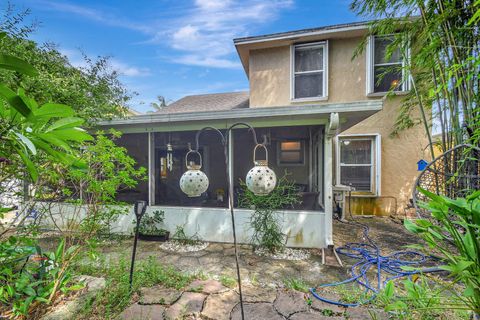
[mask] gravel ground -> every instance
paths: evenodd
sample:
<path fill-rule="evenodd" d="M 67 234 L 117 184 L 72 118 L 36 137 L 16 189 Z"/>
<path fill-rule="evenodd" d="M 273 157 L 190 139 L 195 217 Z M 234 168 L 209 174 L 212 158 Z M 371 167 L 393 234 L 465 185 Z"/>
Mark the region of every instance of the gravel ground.
<path fill-rule="evenodd" d="M 310 258 L 310 254 L 308 251 L 300 249 L 285 248 L 283 252 L 271 253 L 266 250 L 262 248 L 259 248 L 255 250 L 256 255 L 257 254 L 266 257 L 278 260 L 288 260 L 295 261 L 306 260 Z"/>
<path fill-rule="evenodd" d="M 187 252 L 194 252 L 203 250 L 207 248 L 209 244 L 206 242 L 198 242 L 194 244 L 183 244 L 178 241 L 172 240 L 162 243 L 160 246 L 160 248 L 167 251 L 184 253 Z"/>

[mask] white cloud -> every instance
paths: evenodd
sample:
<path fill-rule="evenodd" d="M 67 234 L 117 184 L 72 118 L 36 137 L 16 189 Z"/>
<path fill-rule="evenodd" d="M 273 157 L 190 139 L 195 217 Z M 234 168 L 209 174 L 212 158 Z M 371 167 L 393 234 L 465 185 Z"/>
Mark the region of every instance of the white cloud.
<path fill-rule="evenodd" d="M 232 56 L 235 50 L 232 42 L 232 38 L 249 35 L 255 26 L 268 22 L 277 17 L 281 9 L 286 8 L 292 5 L 292 0 L 272 0 L 268 1 L 256 0 L 232 0 L 228 1 L 214 0 L 195 0 L 195 7 L 187 13 L 177 19 L 169 31 L 163 31 L 153 38 L 152 42 L 163 42 L 166 37 L 171 48 L 178 50 L 181 54 L 173 59 L 174 62 L 190 65 L 223 68 L 236 68 L 240 66 L 237 56 Z"/>
<path fill-rule="evenodd" d="M 152 31 L 149 25 L 137 23 L 125 18 L 119 17 L 113 14 L 80 5 L 63 2 L 58 2 L 50 0 L 38 0 L 33 3 L 39 8 L 45 10 L 49 10 L 71 14 L 99 22 L 106 25 L 138 31 L 145 33 L 151 33 Z"/>
<path fill-rule="evenodd" d="M 117 71 L 121 75 L 127 77 L 140 77 L 152 75 L 148 68 L 142 68 L 130 65 L 115 58 L 109 58 L 109 65 L 111 69 Z M 83 58 L 80 50 L 76 50 L 60 48 L 59 52 L 67 57 L 71 65 L 77 68 L 85 68 L 89 66 Z"/>
<path fill-rule="evenodd" d="M 140 77 L 152 75 L 149 69 L 147 68 L 141 68 L 129 65 L 116 59 L 110 59 L 110 66 L 115 70 L 121 75 L 129 77 Z"/>

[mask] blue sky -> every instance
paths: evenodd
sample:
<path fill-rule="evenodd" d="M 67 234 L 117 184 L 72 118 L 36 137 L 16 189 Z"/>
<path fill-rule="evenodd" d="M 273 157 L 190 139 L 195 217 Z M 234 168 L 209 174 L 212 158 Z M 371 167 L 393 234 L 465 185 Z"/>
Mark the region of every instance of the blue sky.
<path fill-rule="evenodd" d="M 149 103 L 156 100 L 156 95 L 162 95 L 172 101 L 191 94 L 248 90 L 248 82 L 232 42 L 233 38 L 293 30 L 361 20 L 348 10 L 350 0 L 241 0 L 143 1 L 105 0 L 101 1 L 15 0 L 17 10 L 31 8 L 31 16 L 40 22 L 40 26 L 31 38 L 38 42 L 55 42 L 74 65 L 81 65 L 80 49 L 90 56 L 106 55 L 111 56 L 111 65 L 122 74 L 121 79 L 128 89 L 139 93 L 130 103 L 134 109 L 144 112 L 150 109 Z"/>

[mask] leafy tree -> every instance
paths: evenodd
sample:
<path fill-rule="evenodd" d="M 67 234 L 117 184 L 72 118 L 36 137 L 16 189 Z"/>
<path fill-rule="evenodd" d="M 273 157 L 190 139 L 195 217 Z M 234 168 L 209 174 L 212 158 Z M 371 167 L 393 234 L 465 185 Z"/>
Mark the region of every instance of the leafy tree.
<path fill-rule="evenodd" d="M 387 55 L 399 49 L 406 59 L 410 49 L 411 55 L 404 67 L 406 73 L 411 75 L 412 89 L 404 101 L 394 129 L 394 134 L 418 123 L 423 123 L 426 135 L 430 138 L 430 149 L 433 158 L 433 140 L 431 136 L 431 114 L 434 122 L 439 124 L 441 132 L 440 148 L 444 152 L 455 145 L 466 143 L 480 145 L 480 95 L 479 84 L 480 62 L 480 38 L 478 27 L 480 0 L 466 0 L 462 1 L 450 0 L 393 0 L 389 1 L 375 0 L 352 0 L 351 9 L 364 17 L 375 19 L 371 24 L 369 34 L 380 35 L 394 35 L 394 41 L 387 48 Z M 421 118 L 416 120 L 413 114 L 421 114 Z"/>
<path fill-rule="evenodd" d="M 24 88 L 19 88 L 16 93 L 5 84 L 0 83 L 0 156 L 3 160 L 5 166 L 9 166 L 18 172 L 20 162 L 25 166 L 32 180 L 36 180 L 38 175 L 37 168 L 32 160 L 37 154 L 37 150 L 41 150 L 54 161 L 61 162 L 67 165 L 79 165 L 71 146 L 72 142 L 79 143 L 93 138 L 79 127 L 85 121 L 81 118 L 75 116 L 72 108 L 65 105 L 48 102 L 40 106 L 34 99 L 27 97 Z M 20 74 L 28 76 L 33 76 L 37 74 L 36 70 L 30 65 L 23 61 L 10 55 L 0 54 L 0 67 L 12 74 Z M 2 171 L 0 179 L 6 178 Z M 0 34 L 0 40 L 5 37 L 5 34 Z"/>
<path fill-rule="evenodd" d="M 150 103 L 150 106 L 156 111 L 160 111 L 166 107 L 168 106 L 166 100 L 164 96 L 158 95 L 157 98 L 158 102 L 154 102 Z"/>
<path fill-rule="evenodd" d="M 27 11 L 17 13 L 13 7 L 9 5 L 4 14 L 5 19 L 0 25 L 0 31 L 6 32 L 6 36 L 0 40 L 0 53 L 8 53 L 26 61 L 38 71 L 37 77 L 27 77 L 21 74 L 14 74 L 0 71 L 0 80 L 14 90 L 22 86 L 40 105 L 52 101 L 63 104 L 70 105 L 77 114 L 87 120 L 87 125 L 93 124 L 98 120 L 126 114 L 127 104 L 131 96 L 120 81 L 118 72 L 111 68 L 108 57 L 99 57 L 92 59 L 82 53 L 84 66 L 78 67 L 72 66 L 67 57 L 60 53 L 56 46 L 50 43 L 40 45 L 27 38 L 33 31 L 35 26 L 27 26 L 25 20 L 31 12 Z"/>

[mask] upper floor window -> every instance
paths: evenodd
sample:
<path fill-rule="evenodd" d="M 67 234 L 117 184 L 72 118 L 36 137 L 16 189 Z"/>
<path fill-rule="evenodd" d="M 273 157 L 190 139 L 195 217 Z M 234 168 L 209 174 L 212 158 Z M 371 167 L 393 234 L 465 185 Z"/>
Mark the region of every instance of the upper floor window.
<path fill-rule="evenodd" d="M 367 59 L 367 73 L 367 94 L 378 93 L 385 93 L 391 90 L 399 92 L 406 91 L 408 90 L 408 79 L 405 69 L 405 59 L 401 52 L 398 48 L 392 52 L 389 52 L 388 48 L 394 40 L 394 36 L 371 36 L 369 40 Z"/>
<path fill-rule="evenodd" d="M 292 90 L 292 99 L 306 99 L 311 100 L 326 97 L 327 79 L 327 42 L 320 42 L 322 43 L 304 44 L 293 46 L 293 58 L 292 65 L 293 69 Z"/>

